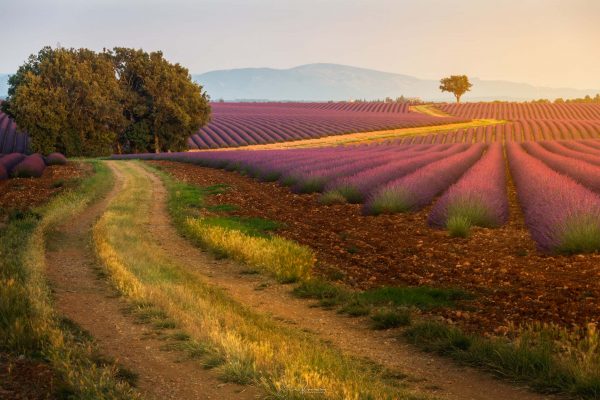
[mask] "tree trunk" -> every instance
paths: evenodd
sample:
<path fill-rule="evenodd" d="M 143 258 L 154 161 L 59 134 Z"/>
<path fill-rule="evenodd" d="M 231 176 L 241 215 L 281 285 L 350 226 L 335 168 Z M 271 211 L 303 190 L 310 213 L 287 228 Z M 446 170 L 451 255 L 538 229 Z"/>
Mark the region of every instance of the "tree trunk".
<path fill-rule="evenodd" d="M 120 156 L 122 153 L 122 149 L 121 144 L 117 142 L 117 151 Z"/>
<path fill-rule="evenodd" d="M 456 95 L 455 93 L 456 100 L 458 105 L 459 102 L 460 104 L 460 100 L 461 96 L 460 95 Z"/>
<path fill-rule="evenodd" d="M 157 134 L 155 132 L 154 137 L 154 141 L 155 153 L 160 153 L 159 139 Z"/>

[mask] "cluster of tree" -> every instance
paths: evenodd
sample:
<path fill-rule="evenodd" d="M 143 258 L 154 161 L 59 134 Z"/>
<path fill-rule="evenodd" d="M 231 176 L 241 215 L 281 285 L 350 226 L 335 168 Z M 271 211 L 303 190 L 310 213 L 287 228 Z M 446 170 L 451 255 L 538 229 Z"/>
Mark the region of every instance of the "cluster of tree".
<path fill-rule="evenodd" d="M 598 94 L 594 97 L 589 96 L 591 95 L 587 95 L 583 98 L 565 99 L 561 98 L 557 98 L 553 101 L 548 99 L 542 98 L 529 101 L 525 101 L 521 103 L 528 104 L 526 103 L 535 104 L 550 104 L 554 103 L 554 104 L 577 103 L 589 103 L 600 104 L 600 94 Z M 496 100 L 491 103 L 509 103 L 512 101 L 506 101 Z"/>
<path fill-rule="evenodd" d="M 584 98 L 566 99 L 558 98 L 554 100 L 555 105 L 556 104 L 567 103 L 591 103 L 600 104 L 600 94 L 596 94 L 596 96 L 592 97 L 590 95 L 586 95 Z"/>
<path fill-rule="evenodd" d="M 402 104 L 406 103 L 411 104 L 422 104 L 422 100 L 417 97 L 406 97 L 402 95 L 396 98 L 386 97 L 383 99 L 374 99 L 370 100 L 364 99 L 355 99 L 350 101 L 360 103 L 381 103 L 379 102 L 388 103 L 398 103 Z"/>
<path fill-rule="evenodd" d="M 14 118 L 20 128 L 28 131 L 33 151 L 47 154 L 56 151 L 72 156 L 96 156 L 119 152 L 179 151 L 185 149 L 187 138 L 210 119 L 210 105 L 208 96 L 199 85 L 193 82 L 187 69 L 177 64 L 172 64 L 165 60 L 161 52 L 148 53 L 141 50 L 122 48 L 97 52 L 86 49 L 44 48 L 37 54 L 32 55 L 9 79 L 8 99 L 1 106 L 4 112 Z"/>

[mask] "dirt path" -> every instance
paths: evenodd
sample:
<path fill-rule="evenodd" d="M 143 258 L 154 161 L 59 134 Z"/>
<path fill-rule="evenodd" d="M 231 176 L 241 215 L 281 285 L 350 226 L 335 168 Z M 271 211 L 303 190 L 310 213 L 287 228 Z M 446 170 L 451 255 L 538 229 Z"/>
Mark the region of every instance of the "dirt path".
<path fill-rule="evenodd" d="M 410 111 L 413 112 L 421 113 L 427 115 L 437 117 L 451 117 L 453 116 L 442 111 L 433 105 L 431 104 L 424 104 L 420 105 L 410 106 Z"/>
<path fill-rule="evenodd" d="M 166 209 L 166 191 L 160 179 L 151 173 L 144 172 L 153 181 L 154 201 L 149 220 L 153 223 L 147 227 L 162 249 L 175 259 L 205 274 L 210 282 L 226 289 L 232 297 L 243 303 L 299 328 L 309 330 L 346 352 L 368 358 L 378 363 L 408 374 L 406 381 L 409 386 L 425 393 L 430 393 L 442 399 L 479 400 L 528 400 L 552 398 L 532 393 L 525 389 L 516 387 L 470 368 L 462 368 L 447 360 L 422 353 L 396 339 L 398 333 L 390 331 L 374 332 L 361 320 L 341 316 L 333 312 L 311 307 L 309 302 L 291 297 L 289 287 L 275 284 L 260 275 L 240 275 L 241 267 L 227 260 L 217 260 L 196 248 L 179 236 L 171 224 Z"/>
<path fill-rule="evenodd" d="M 223 383 L 211 372 L 203 369 L 198 362 L 183 360 L 181 353 L 161 351 L 165 342 L 156 338 L 151 326 L 135 323 L 134 317 L 123 312 L 128 305 L 110 286 L 108 282 L 99 276 L 91 239 L 91 229 L 110 201 L 127 182 L 117 167 L 113 169 L 116 175 L 116 185 L 110 194 L 103 200 L 91 206 L 80 215 L 60 226 L 50 235 L 46 260 L 47 274 L 54 292 L 57 311 L 72 320 L 92 335 L 98 344 L 101 352 L 138 375 L 138 387 L 145 399 L 255 399 L 258 392 L 255 388 Z"/>

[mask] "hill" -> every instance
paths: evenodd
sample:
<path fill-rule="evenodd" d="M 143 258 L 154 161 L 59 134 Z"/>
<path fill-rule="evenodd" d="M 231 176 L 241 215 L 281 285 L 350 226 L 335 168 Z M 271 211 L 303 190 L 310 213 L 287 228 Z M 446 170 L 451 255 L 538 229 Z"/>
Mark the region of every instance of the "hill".
<path fill-rule="evenodd" d="M 2 99 L 6 97 L 8 89 L 8 80 L 9 74 L 0 74 L 0 99 Z"/>
<path fill-rule="evenodd" d="M 453 96 L 439 92 L 439 81 L 420 79 L 412 76 L 335 64 L 309 64 L 288 69 L 252 68 L 213 71 L 202 74 L 193 75 L 194 80 L 202 84 L 214 100 L 219 99 L 231 100 L 318 101 L 362 99 L 382 99 L 388 96 L 394 98 L 400 96 L 417 97 L 429 101 L 454 101 Z M 577 89 L 538 87 L 523 83 L 495 80 L 482 80 L 472 77 L 473 90 L 465 96 L 464 101 L 481 101 L 500 100 L 523 101 L 541 98 L 553 99 L 559 97 L 567 98 L 580 97 L 597 93 L 600 89 L 581 90 Z"/>
<path fill-rule="evenodd" d="M 218 70 L 192 76 L 195 81 L 203 85 L 213 100 L 222 99 L 233 101 L 334 101 L 358 99 L 382 99 L 386 97 L 394 98 L 403 95 L 409 97 L 418 97 L 427 101 L 454 101 L 453 96 L 439 92 L 437 80 L 420 79 L 412 76 L 335 64 L 309 64 L 288 69 L 256 68 L 247 68 L 227 70 Z M 472 78 L 473 90 L 464 97 L 464 101 L 491 101 L 495 100 L 516 101 L 524 101 L 542 98 L 554 99 L 558 97 L 567 98 L 582 97 L 599 93 L 600 89 L 579 90 L 581 89 L 537 87 L 529 84 L 497 80 L 484 80 Z M 7 82 L 9 74 L 0 74 L 0 98 L 5 98 L 8 89 Z"/>

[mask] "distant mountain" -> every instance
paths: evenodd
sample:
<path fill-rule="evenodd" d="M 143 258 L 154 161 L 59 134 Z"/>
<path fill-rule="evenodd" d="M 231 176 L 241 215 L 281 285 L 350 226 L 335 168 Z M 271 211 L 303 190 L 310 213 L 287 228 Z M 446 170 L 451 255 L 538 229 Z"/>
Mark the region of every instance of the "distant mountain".
<path fill-rule="evenodd" d="M 0 74 L 0 99 L 4 99 L 7 95 L 8 87 L 8 80 L 9 74 Z"/>
<path fill-rule="evenodd" d="M 421 79 L 405 75 L 335 64 L 309 64 L 288 69 L 249 68 L 213 71 L 202 74 L 193 75 L 193 79 L 203 85 L 213 100 L 221 99 L 232 100 L 317 101 L 361 99 L 382 99 L 386 97 L 394 98 L 399 96 L 416 97 L 429 101 L 454 101 L 452 95 L 439 92 L 439 81 Z M 471 78 L 473 89 L 463 97 L 464 101 L 512 100 L 519 101 L 543 98 L 554 99 L 558 97 L 568 98 L 581 97 L 598 93 L 600 89 L 592 90 L 584 90 L 561 88 L 536 87 L 528 84 L 503 81 L 489 81 Z"/>
<path fill-rule="evenodd" d="M 380 99 L 399 96 L 416 97 L 429 101 L 454 101 L 452 95 L 439 92 L 439 81 L 421 79 L 405 75 L 335 64 L 310 64 L 288 69 L 250 68 L 211 71 L 203 74 L 193 74 L 193 79 L 203 85 L 213 100 L 274 101 L 335 101 L 357 99 Z M 523 101 L 544 98 L 553 100 L 558 97 L 567 98 L 583 97 L 600 93 L 600 89 L 581 90 L 577 89 L 538 87 L 522 83 L 471 78 L 473 85 L 472 91 L 463 96 L 463 101 L 480 101 L 503 100 Z M 8 74 L 0 74 L 0 99 L 7 95 L 7 87 Z"/>

